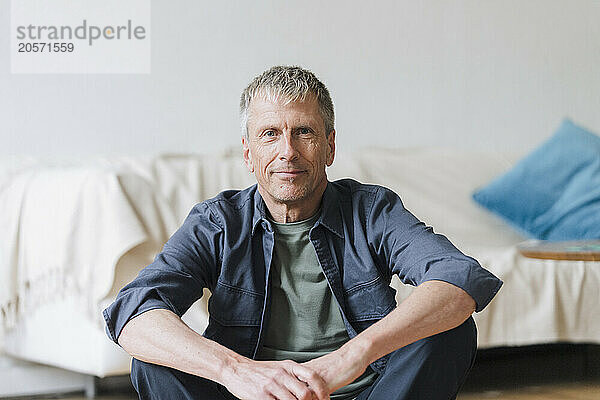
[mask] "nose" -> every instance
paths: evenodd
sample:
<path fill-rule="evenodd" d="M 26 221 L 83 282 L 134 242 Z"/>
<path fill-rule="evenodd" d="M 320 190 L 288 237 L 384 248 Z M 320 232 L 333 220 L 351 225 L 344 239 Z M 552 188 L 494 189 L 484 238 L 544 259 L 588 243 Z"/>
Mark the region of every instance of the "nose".
<path fill-rule="evenodd" d="M 299 154 L 297 148 L 296 149 L 297 144 L 293 137 L 290 133 L 283 134 L 280 142 L 280 146 L 279 157 L 281 160 L 292 161 L 298 158 Z"/>

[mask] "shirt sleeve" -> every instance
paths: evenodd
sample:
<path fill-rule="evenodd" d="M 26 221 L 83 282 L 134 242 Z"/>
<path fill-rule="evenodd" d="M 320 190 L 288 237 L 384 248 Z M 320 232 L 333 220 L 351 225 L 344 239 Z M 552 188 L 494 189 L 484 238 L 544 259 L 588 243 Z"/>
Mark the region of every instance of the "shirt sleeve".
<path fill-rule="evenodd" d="M 151 264 L 145 267 L 133 281 L 120 290 L 114 302 L 103 311 L 107 333 L 111 340 L 118 344 L 118 338 L 124 326 L 133 318 L 151 309 L 168 309 L 181 317 L 191 305 L 202 296 L 203 288 L 213 286 L 220 259 L 220 246 L 222 228 L 212 216 L 206 204 L 200 203 L 194 207 L 182 225 L 167 242 Z"/>
<path fill-rule="evenodd" d="M 473 258 L 462 253 L 444 236 L 436 233 L 403 207 L 401 199 L 391 190 L 381 187 L 377 193 L 369 214 L 368 226 L 374 242 L 375 250 L 387 264 L 391 273 L 397 274 L 402 282 L 413 285 L 418 285 L 426 281 L 435 280 L 444 281 L 463 289 L 476 301 L 476 312 L 483 310 L 496 294 L 502 285 L 502 281 L 485 269 Z"/>

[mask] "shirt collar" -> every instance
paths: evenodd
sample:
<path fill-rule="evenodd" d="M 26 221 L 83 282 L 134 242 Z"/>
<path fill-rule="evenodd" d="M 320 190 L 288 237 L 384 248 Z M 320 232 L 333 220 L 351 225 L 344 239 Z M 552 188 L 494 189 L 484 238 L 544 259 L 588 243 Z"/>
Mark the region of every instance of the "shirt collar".
<path fill-rule="evenodd" d="M 322 197 L 322 212 L 317 222 L 340 237 L 344 239 L 341 207 L 341 205 L 338 193 L 329 181 Z M 252 232 L 253 236 L 259 224 L 265 229 L 271 229 L 267 216 L 267 210 L 265 202 L 259 192 L 257 185 L 254 185 L 254 210 Z"/>
<path fill-rule="evenodd" d="M 336 234 L 341 238 L 344 239 L 341 205 L 339 194 L 334 188 L 332 183 L 329 181 L 322 197 L 322 213 L 317 223 L 319 223 L 332 232 Z"/>
<path fill-rule="evenodd" d="M 252 235 L 254 235 L 258 225 L 261 224 L 263 228 L 269 224 L 267 217 L 266 210 L 266 205 L 262 197 L 259 192 L 257 183 L 253 186 L 254 192 L 254 213 L 253 218 Z"/>

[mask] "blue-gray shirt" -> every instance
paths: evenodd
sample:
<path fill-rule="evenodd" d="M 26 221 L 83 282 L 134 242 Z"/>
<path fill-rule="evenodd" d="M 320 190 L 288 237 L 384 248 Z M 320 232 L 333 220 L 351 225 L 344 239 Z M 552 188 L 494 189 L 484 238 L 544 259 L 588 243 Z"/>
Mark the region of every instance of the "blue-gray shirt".
<path fill-rule="evenodd" d="M 182 225 L 169 240 L 153 262 L 141 271 L 137 278 L 122 289 L 115 300 L 104 312 L 109 337 L 116 342 L 124 325 L 135 316 L 152 309 L 168 309 L 180 316 L 201 296 L 205 287 L 212 292 L 209 302 L 209 324 L 203 335 L 247 357 L 255 358 L 269 320 L 270 310 L 269 274 L 273 253 L 274 235 L 264 202 L 255 185 L 241 191 L 226 191 L 195 206 Z M 396 308 L 395 291 L 390 285 L 392 275 L 396 273 L 404 284 L 417 285 L 430 280 L 445 281 L 463 289 L 476 301 L 476 311 L 480 311 L 491 301 L 503 283 L 482 267 L 476 260 L 463 254 L 444 236 L 436 233 L 405 209 L 400 199 L 392 190 L 376 185 L 364 185 L 349 178 L 328 183 L 322 199 L 322 213 L 310 231 L 309 237 L 316 251 L 318 260 L 339 307 L 348 334 L 351 339 Z M 388 355 L 370 365 L 379 373 L 385 368 Z"/>

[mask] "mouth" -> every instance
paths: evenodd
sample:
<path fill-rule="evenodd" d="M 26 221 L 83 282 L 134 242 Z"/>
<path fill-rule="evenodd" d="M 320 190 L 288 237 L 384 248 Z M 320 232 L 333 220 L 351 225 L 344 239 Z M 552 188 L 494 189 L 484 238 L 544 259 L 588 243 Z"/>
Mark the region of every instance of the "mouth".
<path fill-rule="evenodd" d="M 273 175 L 274 175 L 282 179 L 290 179 L 295 178 L 307 172 L 306 170 L 292 169 L 289 169 L 285 170 L 273 171 Z"/>

